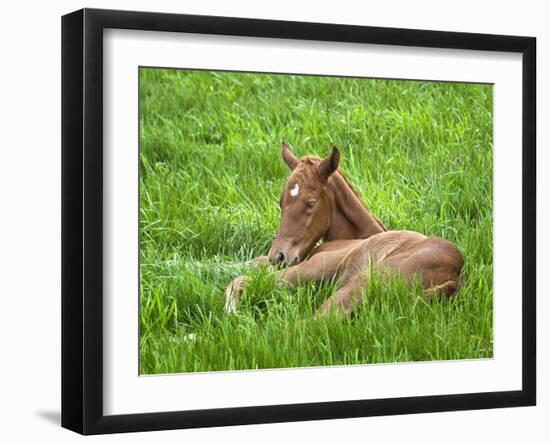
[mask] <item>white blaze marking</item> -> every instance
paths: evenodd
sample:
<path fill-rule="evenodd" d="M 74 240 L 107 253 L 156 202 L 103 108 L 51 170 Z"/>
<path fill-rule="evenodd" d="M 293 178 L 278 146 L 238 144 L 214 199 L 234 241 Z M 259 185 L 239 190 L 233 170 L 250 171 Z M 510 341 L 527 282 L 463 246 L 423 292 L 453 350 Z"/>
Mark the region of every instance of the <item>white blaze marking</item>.
<path fill-rule="evenodd" d="M 291 190 L 290 189 L 290 194 L 292 197 L 296 197 L 298 194 L 300 189 L 298 184 L 297 182 Z"/>

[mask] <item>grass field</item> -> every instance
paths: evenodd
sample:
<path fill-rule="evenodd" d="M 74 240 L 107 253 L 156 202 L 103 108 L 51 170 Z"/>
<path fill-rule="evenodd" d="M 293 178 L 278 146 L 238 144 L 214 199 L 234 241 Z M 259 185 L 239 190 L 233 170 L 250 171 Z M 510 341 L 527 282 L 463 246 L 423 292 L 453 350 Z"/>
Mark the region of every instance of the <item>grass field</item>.
<path fill-rule="evenodd" d="M 493 324 L 492 217 L 492 86 L 385 80 L 353 79 L 140 69 L 140 237 L 141 282 L 140 303 L 140 370 L 141 374 L 478 358 L 492 357 Z M 279 225 L 278 199 L 289 171 L 280 158 L 280 139 L 286 139 L 298 155 L 328 155 L 333 144 L 341 148 L 341 168 L 371 210 L 390 229 L 409 229 L 455 241 L 465 256 L 465 285 L 453 302 L 423 303 L 417 290 L 409 291 L 397 280 L 384 288 L 374 279 L 364 304 L 350 320 L 312 318 L 316 309 L 333 289 L 331 284 L 309 285 L 293 290 L 276 288 L 271 270 L 247 267 L 245 260 L 266 254 Z M 254 277 L 237 314 L 230 317 L 223 312 L 223 291 L 235 276 L 247 274 Z"/>

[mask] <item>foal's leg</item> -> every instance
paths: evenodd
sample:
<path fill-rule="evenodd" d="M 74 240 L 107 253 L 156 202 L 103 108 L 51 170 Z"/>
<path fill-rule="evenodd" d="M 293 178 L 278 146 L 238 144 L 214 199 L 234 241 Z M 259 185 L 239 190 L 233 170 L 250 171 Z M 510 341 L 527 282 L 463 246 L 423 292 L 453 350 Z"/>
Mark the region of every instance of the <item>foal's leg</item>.
<path fill-rule="evenodd" d="M 330 297 L 322 304 L 318 311 L 317 315 L 321 316 L 325 316 L 332 312 L 338 313 L 342 313 L 348 316 L 352 313 L 353 308 L 357 305 L 362 303 L 363 299 L 362 295 L 362 291 L 366 284 L 367 280 L 364 275 L 356 274 L 350 278 Z"/>
<path fill-rule="evenodd" d="M 277 272 L 276 276 L 277 284 L 285 286 L 294 286 L 301 282 L 314 281 L 318 282 L 326 279 L 330 279 L 336 274 L 337 270 L 333 263 L 321 254 L 314 256 L 308 260 L 299 264 Z M 249 278 L 246 276 L 239 276 L 225 289 L 225 310 L 230 313 L 235 312 L 237 304 L 239 303 Z"/>
<path fill-rule="evenodd" d="M 236 304 L 240 301 L 243 292 L 246 285 L 247 277 L 245 276 L 241 276 L 234 279 L 232 283 L 226 288 L 225 293 L 225 310 L 230 313 L 235 312 L 236 308 Z M 253 266 L 270 266 L 270 261 L 268 256 L 260 256 L 255 258 L 248 261 L 247 264 Z"/>
<path fill-rule="evenodd" d="M 314 256 L 309 260 L 283 270 L 278 272 L 276 278 L 279 285 L 286 286 L 294 286 L 301 283 L 310 282 L 319 282 L 332 279 L 336 275 L 337 270 L 328 260 L 324 262 L 323 257 L 319 257 Z"/>
<path fill-rule="evenodd" d="M 240 301 L 248 280 L 248 276 L 239 276 L 232 281 L 227 287 L 224 294 L 225 302 L 224 308 L 226 312 L 231 313 L 235 313 L 237 305 Z"/>

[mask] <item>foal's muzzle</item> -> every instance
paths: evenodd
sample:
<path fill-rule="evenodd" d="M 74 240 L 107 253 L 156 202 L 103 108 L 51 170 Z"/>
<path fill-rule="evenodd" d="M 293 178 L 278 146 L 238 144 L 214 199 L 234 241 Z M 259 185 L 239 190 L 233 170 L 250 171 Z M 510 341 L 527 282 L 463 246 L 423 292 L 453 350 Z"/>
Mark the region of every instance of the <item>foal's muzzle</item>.
<path fill-rule="evenodd" d="M 290 266 L 298 264 L 299 260 L 299 256 L 295 256 L 291 259 L 288 259 L 283 251 L 280 250 L 276 252 L 276 253 L 273 260 L 272 259 L 272 264 L 279 266 L 287 265 Z"/>
<path fill-rule="evenodd" d="M 285 258 L 285 256 L 283 252 L 282 251 L 278 251 L 275 256 L 275 264 L 279 265 L 283 263 Z"/>

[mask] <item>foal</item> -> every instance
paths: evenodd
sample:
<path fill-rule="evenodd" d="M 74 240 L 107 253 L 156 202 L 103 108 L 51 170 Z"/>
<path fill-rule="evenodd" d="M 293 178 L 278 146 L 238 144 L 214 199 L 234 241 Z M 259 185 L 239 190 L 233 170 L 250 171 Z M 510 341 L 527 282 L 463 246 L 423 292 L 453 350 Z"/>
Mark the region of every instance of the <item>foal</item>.
<path fill-rule="evenodd" d="M 335 146 L 330 156 L 322 160 L 309 156 L 298 159 L 283 141 L 282 148 L 282 158 L 292 171 L 280 199 L 281 221 L 279 230 L 267 256 L 256 259 L 257 263 L 270 263 L 284 268 L 277 273 L 278 282 L 292 286 L 307 281 L 326 281 L 336 278 L 337 291 L 323 303 L 319 312 L 321 316 L 335 310 L 349 315 L 355 305 L 362 303 L 362 293 L 367 284 L 371 269 L 403 277 L 410 284 L 417 275 L 427 297 L 453 295 L 458 288 L 461 272 L 464 262 L 462 255 L 456 245 L 440 237 L 429 237 L 413 231 L 387 231 L 380 221 L 371 214 L 358 195 L 338 169 L 339 151 Z M 228 312 L 233 312 L 240 300 L 248 277 L 241 276 L 236 278 L 225 291 L 225 307 Z M 314 247 L 322 239 L 320 246 Z"/>

